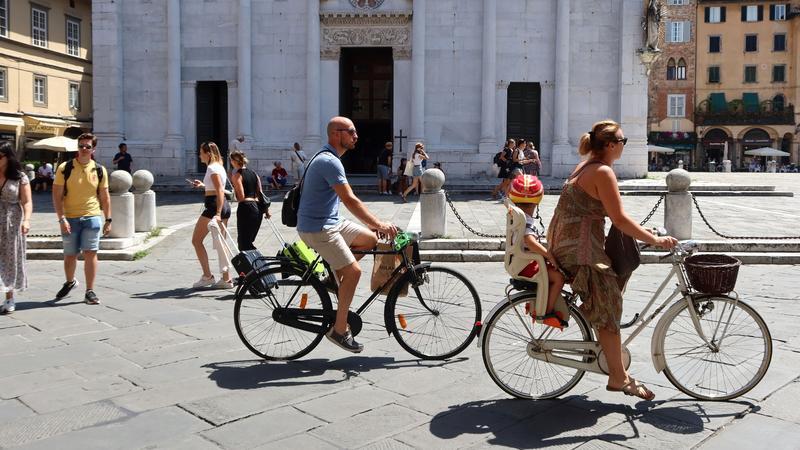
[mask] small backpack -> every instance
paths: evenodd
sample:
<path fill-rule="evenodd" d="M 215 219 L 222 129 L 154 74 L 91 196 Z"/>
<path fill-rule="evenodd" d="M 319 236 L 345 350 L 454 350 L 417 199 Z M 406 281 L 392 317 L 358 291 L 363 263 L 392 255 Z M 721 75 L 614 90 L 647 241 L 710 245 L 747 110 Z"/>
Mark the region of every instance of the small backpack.
<path fill-rule="evenodd" d="M 504 163 L 501 159 L 501 158 L 503 151 L 501 150 L 494 155 L 493 159 L 493 163 L 499 167 L 501 167 L 505 164 Z"/>
<path fill-rule="evenodd" d="M 65 165 L 63 173 L 64 175 L 64 185 L 63 196 L 66 197 L 68 189 L 67 186 L 67 181 L 70 176 L 74 166 L 74 159 L 70 159 Z M 102 183 L 104 176 L 105 171 L 103 170 L 103 166 L 95 162 L 98 177 L 97 194 L 99 199 L 100 191 L 100 187 Z"/>

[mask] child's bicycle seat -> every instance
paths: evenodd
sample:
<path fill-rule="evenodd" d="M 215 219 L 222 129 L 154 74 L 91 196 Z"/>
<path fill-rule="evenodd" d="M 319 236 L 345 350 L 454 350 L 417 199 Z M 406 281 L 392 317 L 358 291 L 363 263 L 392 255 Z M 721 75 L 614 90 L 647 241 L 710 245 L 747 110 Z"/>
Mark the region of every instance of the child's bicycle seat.
<path fill-rule="evenodd" d="M 544 257 L 537 253 L 526 250 L 524 244 L 526 222 L 524 212 L 507 199 L 505 203 L 508 210 L 507 215 L 504 266 L 506 271 L 512 278 L 512 286 L 516 289 L 530 290 L 536 293 L 536 299 L 533 308 L 536 321 L 541 323 L 546 312 L 548 293 L 548 277 Z M 538 270 L 532 270 L 528 267 L 535 262 L 538 266 Z"/>

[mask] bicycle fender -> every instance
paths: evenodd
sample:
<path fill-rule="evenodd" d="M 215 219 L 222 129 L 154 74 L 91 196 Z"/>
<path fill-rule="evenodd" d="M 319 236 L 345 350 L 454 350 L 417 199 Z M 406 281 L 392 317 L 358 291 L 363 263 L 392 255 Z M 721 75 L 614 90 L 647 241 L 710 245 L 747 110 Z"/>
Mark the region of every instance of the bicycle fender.
<path fill-rule="evenodd" d="M 661 373 L 666 368 L 666 362 L 664 354 L 663 343 L 668 324 L 666 318 L 671 316 L 672 310 L 681 308 L 685 306 L 685 301 L 681 300 L 676 302 L 664 312 L 655 327 L 651 340 L 651 355 L 654 367 L 657 373 Z"/>
<path fill-rule="evenodd" d="M 385 304 L 384 313 L 385 329 L 390 336 L 395 331 L 397 326 L 389 306 L 388 300 Z M 407 278 L 411 276 L 410 272 L 406 272 L 399 277 L 392 287 L 392 288 L 387 296 L 387 300 L 398 293 L 403 283 L 405 283 Z M 433 264 L 430 262 L 423 262 L 414 266 L 413 269 L 415 272 L 419 269 L 426 269 Z M 413 289 L 410 286 L 409 289 Z"/>
<path fill-rule="evenodd" d="M 535 298 L 535 294 L 529 291 L 520 291 L 510 296 L 507 300 L 503 300 L 497 303 L 487 314 L 482 322 L 482 325 L 485 325 L 501 308 L 507 304 L 516 300 L 523 297 L 531 297 Z M 479 333 L 477 337 L 477 347 L 481 348 L 482 344 L 482 340 L 484 329 L 481 325 Z"/>

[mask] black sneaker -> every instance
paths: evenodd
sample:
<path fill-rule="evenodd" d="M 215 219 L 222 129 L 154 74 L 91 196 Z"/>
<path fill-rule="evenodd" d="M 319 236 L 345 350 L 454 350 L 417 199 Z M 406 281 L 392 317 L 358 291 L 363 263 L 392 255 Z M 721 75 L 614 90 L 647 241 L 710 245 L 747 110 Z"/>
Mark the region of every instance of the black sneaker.
<path fill-rule="evenodd" d="M 327 334 L 326 332 L 326 337 L 332 342 L 336 345 L 345 350 L 354 353 L 359 353 L 363 350 L 364 346 L 360 344 L 355 341 L 349 329 L 343 336 L 336 333 L 332 327 Z"/>
<path fill-rule="evenodd" d="M 74 280 L 66 282 L 63 285 L 56 295 L 55 299 L 60 299 L 68 295 L 71 290 L 76 286 L 79 284 L 75 278 Z"/>
<path fill-rule="evenodd" d="M 84 300 L 86 304 L 92 305 L 96 305 L 100 303 L 100 302 L 93 290 L 87 290 L 85 294 Z"/>

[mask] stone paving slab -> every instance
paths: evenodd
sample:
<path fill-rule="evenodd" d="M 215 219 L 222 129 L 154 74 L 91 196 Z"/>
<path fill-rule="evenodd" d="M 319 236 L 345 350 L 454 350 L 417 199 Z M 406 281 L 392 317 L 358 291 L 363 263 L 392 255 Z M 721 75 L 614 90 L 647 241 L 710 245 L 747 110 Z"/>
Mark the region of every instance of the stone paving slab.
<path fill-rule="evenodd" d="M 201 435 L 225 448 L 252 448 L 263 442 L 266 435 L 276 440 L 298 434 L 305 433 L 325 423 L 320 419 L 304 413 L 291 406 L 287 406 L 245 418 L 241 420 L 221 426 L 205 432 Z"/>
<path fill-rule="evenodd" d="M 697 448 L 705 450 L 739 448 L 772 450 L 773 449 L 788 449 L 797 448 L 800 437 L 800 425 L 779 419 L 769 417 L 759 414 L 749 414 L 726 429 L 704 442 Z"/>

